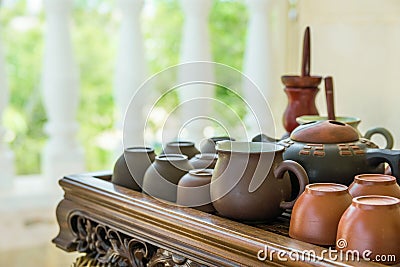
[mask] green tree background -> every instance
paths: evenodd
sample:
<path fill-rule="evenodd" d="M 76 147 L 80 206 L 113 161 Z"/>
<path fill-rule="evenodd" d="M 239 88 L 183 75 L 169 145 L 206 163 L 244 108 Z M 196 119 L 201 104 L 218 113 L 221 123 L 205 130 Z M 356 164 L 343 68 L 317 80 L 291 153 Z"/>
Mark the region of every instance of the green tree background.
<path fill-rule="evenodd" d="M 47 119 L 41 100 L 40 83 L 43 48 L 43 32 L 45 17 L 43 11 L 33 12 L 29 9 L 27 1 L 16 1 L 2 7 L 0 21 L 2 28 L 1 34 L 5 53 L 7 76 L 10 92 L 10 103 L 4 115 L 4 123 L 7 130 L 5 139 L 15 153 L 17 175 L 40 173 L 41 152 L 47 137 L 43 130 Z M 76 0 L 72 15 L 72 34 L 75 56 L 79 66 L 80 76 L 80 102 L 77 120 L 80 124 L 79 139 L 85 150 L 88 171 L 111 168 L 114 161 L 113 151 L 95 141 L 99 136 L 112 132 L 115 119 L 112 85 L 120 17 L 115 0 Z M 183 16 L 178 0 L 151 0 L 151 11 L 145 9 L 142 15 L 142 26 L 150 74 L 158 72 L 168 67 L 179 63 L 179 55 Z M 214 61 L 226 64 L 241 70 L 245 41 L 247 22 L 246 8 L 241 1 L 214 1 L 209 20 L 210 37 L 213 57 Z M 237 96 L 223 88 L 217 88 L 216 97 L 234 102 Z M 160 104 L 165 106 L 177 104 L 178 98 L 174 93 L 163 99 Z M 244 116 L 245 112 L 244 108 L 236 106 L 239 116 Z"/>

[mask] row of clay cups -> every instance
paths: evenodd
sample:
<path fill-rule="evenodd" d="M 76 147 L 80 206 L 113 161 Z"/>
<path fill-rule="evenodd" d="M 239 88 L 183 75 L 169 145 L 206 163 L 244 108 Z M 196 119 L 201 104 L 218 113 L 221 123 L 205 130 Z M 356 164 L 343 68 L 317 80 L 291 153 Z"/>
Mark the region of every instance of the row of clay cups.
<path fill-rule="evenodd" d="M 228 138 L 222 137 L 206 139 L 202 144 L 201 148 L 202 152 L 198 151 L 193 142 L 185 141 L 177 141 L 167 143 L 160 155 L 156 155 L 153 148 L 149 147 L 134 147 L 126 148 L 115 164 L 113 174 L 111 180 L 114 184 L 128 188 L 137 191 L 142 191 L 158 198 L 172 202 L 176 202 L 177 196 L 177 192 L 176 187 L 181 178 L 190 171 L 192 176 L 196 175 L 203 178 L 208 178 L 201 180 L 206 180 L 212 175 L 205 175 L 205 172 L 197 174 L 192 170 L 196 169 L 201 170 L 214 168 L 218 157 L 214 150 L 216 142 Z"/>
<path fill-rule="evenodd" d="M 307 185 L 305 191 L 298 199 L 293 208 L 290 222 L 289 235 L 293 238 L 310 243 L 325 246 L 334 246 L 341 251 L 357 250 L 360 255 L 366 251 L 371 251 L 370 255 L 371 259 L 377 255 L 395 255 L 395 263 L 400 262 L 400 188 L 393 176 L 378 174 L 364 174 L 356 176 L 353 183 L 348 187 L 344 185 L 331 183 L 316 183 Z"/>

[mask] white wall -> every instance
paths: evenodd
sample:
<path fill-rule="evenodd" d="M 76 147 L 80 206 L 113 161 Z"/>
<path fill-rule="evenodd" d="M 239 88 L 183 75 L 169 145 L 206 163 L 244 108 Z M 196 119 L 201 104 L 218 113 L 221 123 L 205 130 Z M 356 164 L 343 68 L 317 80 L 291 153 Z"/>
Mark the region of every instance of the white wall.
<path fill-rule="evenodd" d="M 395 137 L 395 148 L 400 149 L 400 120 L 398 116 L 400 112 L 400 86 L 399 82 L 400 72 L 400 0 L 299 0 L 298 5 L 298 19 L 296 24 L 289 24 L 288 33 L 293 32 L 293 27 L 297 27 L 297 34 L 302 36 L 302 31 L 307 25 L 311 26 L 312 34 L 312 63 L 311 70 L 313 74 L 332 75 L 334 79 L 335 93 L 336 113 L 342 115 L 348 115 L 360 117 L 362 121 L 359 128 L 363 134 L 368 129 L 375 126 L 382 126 L 388 128 Z M 297 50 L 297 62 L 288 60 L 287 70 L 299 70 L 299 55 L 300 43 L 294 44 L 288 46 L 288 54 L 293 54 L 293 49 Z M 320 113 L 326 114 L 326 107 L 323 86 L 317 98 L 317 103 Z M 378 144 L 383 144 L 382 140 L 378 138 L 374 139 Z"/>

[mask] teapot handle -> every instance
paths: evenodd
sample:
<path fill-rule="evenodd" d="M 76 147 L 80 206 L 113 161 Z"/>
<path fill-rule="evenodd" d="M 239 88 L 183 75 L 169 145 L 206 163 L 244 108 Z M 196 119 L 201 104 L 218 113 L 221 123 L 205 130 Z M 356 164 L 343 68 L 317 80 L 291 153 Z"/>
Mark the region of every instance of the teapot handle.
<path fill-rule="evenodd" d="M 389 165 L 391 169 L 392 173 L 392 175 L 396 177 L 398 184 L 400 184 L 400 150 L 378 149 L 368 149 L 366 153 L 366 157 L 368 161 L 371 165 L 377 165 L 381 163 L 387 162 Z"/>
<path fill-rule="evenodd" d="M 294 161 L 290 160 L 286 160 L 282 162 L 278 165 L 278 167 L 274 170 L 274 174 L 277 179 L 282 179 L 284 174 L 286 171 L 290 171 L 294 173 L 299 182 L 300 187 L 297 195 L 295 199 L 289 202 L 283 201 L 285 202 L 281 202 L 280 207 L 283 209 L 289 209 L 293 207 L 297 199 L 304 191 L 306 186 L 309 182 L 309 180 L 306 172 L 302 166 L 298 163 Z"/>
<path fill-rule="evenodd" d="M 365 133 L 364 138 L 369 139 L 371 139 L 372 136 L 376 134 L 380 134 L 381 135 L 385 138 L 386 142 L 386 146 L 385 149 L 389 149 L 393 148 L 393 146 L 394 140 L 392 134 L 385 128 L 381 127 L 377 127 L 369 130 Z"/>

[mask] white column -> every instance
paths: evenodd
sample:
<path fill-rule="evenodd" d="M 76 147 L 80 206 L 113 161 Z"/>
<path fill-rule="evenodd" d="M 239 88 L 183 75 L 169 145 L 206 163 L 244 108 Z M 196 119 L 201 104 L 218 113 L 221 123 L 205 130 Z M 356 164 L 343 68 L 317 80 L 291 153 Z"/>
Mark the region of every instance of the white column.
<path fill-rule="evenodd" d="M 182 37 L 180 63 L 198 61 L 212 61 L 208 27 L 208 17 L 210 9 L 212 5 L 212 0 L 181 0 L 180 2 L 184 15 L 183 38 Z M 188 102 L 182 105 L 181 114 L 181 122 L 184 123 L 200 115 L 206 116 L 211 114 L 211 101 L 193 101 L 192 103 Z M 192 66 L 189 70 L 182 67 L 179 75 L 179 82 L 194 80 L 200 80 L 214 82 L 214 70 L 211 64 L 204 69 L 204 65 L 201 67 Z M 199 84 L 192 84 L 179 90 L 179 95 L 181 103 L 193 99 L 200 97 L 206 97 L 213 98 L 214 94 L 214 87 L 209 85 Z M 188 135 L 191 141 L 197 142 L 204 138 L 203 133 L 203 129 L 205 125 L 205 121 L 200 121 L 189 124 L 189 131 Z"/>
<path fill-rule="evenodd" d="M 117 117 L 115 128 L 121 133 L 123 129 L 123 122 L 127 108 L 136 91 L 142 83 L 147 78 L 147 68 L 144 45 L 141 28 L 140 18 L 140 14 L 143 7 L 144 0 L 118 0 L 119 6 L 122 16 L 120 31 L 119 43 L 114 80 L 114 94 Z M 143 145 L 143 130 L 140 126 L 145 118 L 145 114 L 135 114 L 135 119 L 138 123 L 130 123 L 126 125 L 124 130 L 130 133 L 125 133 L 125 146 L 138 145 Z M 146 103 L 146 98 L 139 101 L 135 99 L 135 104 L 143 105 L 141 111 Z M 122 147 L 122 142 L 116 152 L 120 155 Z M 145 97 L 144 93 L 136 97 Z"/>
<path fill-rule="evenodd" d="M 45 130 L 50 137 L 44 149 L 42 157 L 42 173 L 55 184 L 57 179 L 63 175 L 80 172 L 84 171 L 84 159 L 83 152 L 76 139 L 78 128 L 76 117 L 79 99 L 79 80 L 77 67 L 74 58 L 69 26 L 69 18 L 72 4 L 72 0 L 45 0 L 44 3 L 46 15 L 45 38 L 45 46 L 42 79 L 42 85 L 44 105 L 48 119 Z"/>
<path fill-rule="evenodd" d="M 14 173 L 14 156 L 13 154 L 4 141 L 5 127 L 4 129 L 2 121 L 4 111 L 8 103 L 9 98 L 8 95 L 9 92 L 8 87 L 5 68 L 5 64 L 2 44 L 0 41 L 0 167 L 1 173 L 0 186 L 0 190 L 6 190 L 12 188 Z"/>
<path fill-rule="evenodd" d="M 270 0 L 247 0 L 247 4 L 249 13 L 249 18 L 245 53 L 244 60 L 243 72 L 256 84 L 263 94 L 268 102 L 271 102 L 273 90 L 271 81 L 272 75 L 272 66 L 271 45 L 270 22 L 269 12 Z M 250 131 L 250 135 L 258 134 L 261 129 L 262 133 L 273 135 L 275 130 L 273 130 L 274 124 L 271 115 L 266 113 L 265 105 L 265 101 L 252 91 L 245 80 L 243 84 L 244 97 L 256 114 L 260 124 L 258 125 L 254 115 L 249 113 L 246 117 L 246 124 Z"/>

